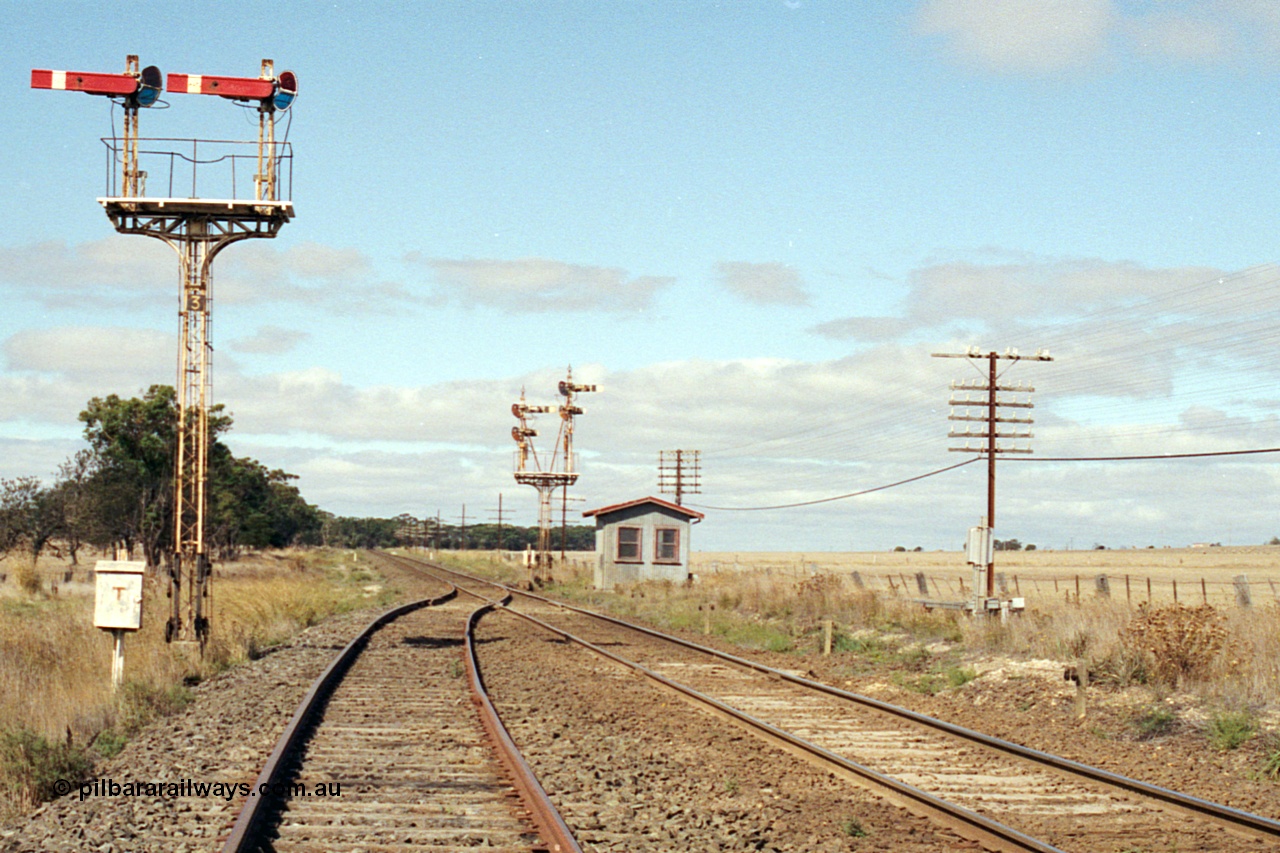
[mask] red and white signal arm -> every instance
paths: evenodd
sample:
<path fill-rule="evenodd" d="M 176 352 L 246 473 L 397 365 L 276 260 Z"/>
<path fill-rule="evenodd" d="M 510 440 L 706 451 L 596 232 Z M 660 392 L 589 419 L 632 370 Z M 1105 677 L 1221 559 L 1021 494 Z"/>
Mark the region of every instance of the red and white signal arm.
<path fill-rule="evenodd" d="M 167 92 L 175 93 L 214 95 L 233 99 L 248 100 L 261 100 L 271 98 L 275 90 L 275 80 L 268 79 L 169 73 L 167 83 Z"/>
<path fill-rule="evenodd" d="M 76 91 L 102 96 L 134 98 L 138 106 L 153 106 L 160 92 L 162 74 L 156 66 L 148 66 L 137 75 L 33 69 L 31 73 L 31 88 L 42 89 Z"/>
<path fill-rule="evenodd" d="M 93 94 L 121 96 L 133 94 L 138 88 L 138 79 L 130 75 L 33 69 L 31 73 L 31 88 L 77 91 L 81 91 Z"/>

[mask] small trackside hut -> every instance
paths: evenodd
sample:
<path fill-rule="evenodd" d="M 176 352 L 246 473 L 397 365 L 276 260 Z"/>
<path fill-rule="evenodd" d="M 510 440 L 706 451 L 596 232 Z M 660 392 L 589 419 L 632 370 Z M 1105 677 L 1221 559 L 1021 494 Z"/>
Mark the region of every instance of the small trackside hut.
<path fill-rule="evenodd" d="M 583 512 L 583 517 L 594 517 L 596 521 L 596 536 L 595 545 L 598 559 L 593 582 L 597 589 L 609 590 L 620 584 L 629 584 L 651 580 L 685 581 L 689 577 L 690 525 L 704 520 L 703 514 L 674 503 L 651 496 Z"/>

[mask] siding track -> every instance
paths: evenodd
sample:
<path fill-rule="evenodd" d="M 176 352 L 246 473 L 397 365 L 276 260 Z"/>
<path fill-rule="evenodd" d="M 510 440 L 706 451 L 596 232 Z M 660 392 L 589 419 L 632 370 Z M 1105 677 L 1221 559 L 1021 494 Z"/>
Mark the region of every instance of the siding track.
<path fill-rule="evenodd" d="M 1175 792 L 985 735 L 609 617 L 415 561 L 408 561 L 456 583 L 460 589 L 488 599 L 496 588 L 518 597 L 519 605 L 505 610 L 591 650 L 782 747 L 827 765 L 890 798 L 991 849 L 1098 851 L 1181 849 L 1236 851 L 1272 850 L 1280 840 L 1280 822 Z"/>

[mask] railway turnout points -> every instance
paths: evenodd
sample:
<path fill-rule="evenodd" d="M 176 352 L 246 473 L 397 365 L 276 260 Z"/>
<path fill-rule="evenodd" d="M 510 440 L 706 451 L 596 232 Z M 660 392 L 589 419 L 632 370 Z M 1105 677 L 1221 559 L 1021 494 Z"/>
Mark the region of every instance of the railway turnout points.
<path fill-rule="evenodd" d="M 791 745 L 819 761 L 819 753 L 830 753 L 870 773 L 861 780 L 865 785 L 875 774 L 903 787 L 885 795 L 901 802 L 907 788 L 944 803 L 948 817 L 932 816 L 942 825 L 961 831 L 954 822 L 969 812 L 1011 830 L 1006 840 L 980 839 L 990 849 L 1064 849 L 1069 850 L 1170 849 L 1170 845 L 1199 850 L 1234 851 L 1274 849 L 1280 834 L 1279 822 L 1172 792 L 972 732 L 730 656 L 582 610 L 521 593 L 512 612 L 535 614 L 556 634 L 594 643 L 598 653 L 611 655 L 617 663 L 707 706 L 719 704 L 718 713 L 752 718 L 755 732 L 778 743 L 778 733 L 804 743 Z M 472 579 L 458 584 L 481 591 L 484 581 Z M 960 833 L 974 839 L 980 834 L 969 828 Z M 494 595 L 492 585 L 479 594 Z"/>
<path fill-rule="evenodd" d="M 554 814 L 548 803 L 530 800 L 541 790 L 535 780 L 514 780 L 502 771 L 493 734 L 502 724 L 482 721 L 475 710 L 482 705 L 478 682 L 465 677 L 462 654 L 468 620 L 475 606 L 451 593 L 398 608 L 375 621 L 338 656 L 309 692 L 253 788 L 308 792 L 318 783 L 327 784 L 329 795 L 250 796 L 223 849 L 227 851 L 374 851 L 491 849 L 499 851 L 576 851 L 576 843 L 544 825 Z"/>

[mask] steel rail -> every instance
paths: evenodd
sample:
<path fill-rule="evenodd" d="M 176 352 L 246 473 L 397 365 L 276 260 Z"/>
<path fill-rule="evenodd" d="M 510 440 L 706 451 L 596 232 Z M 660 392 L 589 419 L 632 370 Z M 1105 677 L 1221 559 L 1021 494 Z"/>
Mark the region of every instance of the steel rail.
<path fill-rule="evenodd" d="M 420 600 L 393 608 L 374 619 L 335 657 L 311 685 L 267 760 L 242 808 L 222 849 L 222 853 L 247 853 L 261 849 L 258 834 L 270 808 L 278 805 L 278 798 L 262 793 L 281 781 L 286 769 L 286 759 L 300 745 L 306 725 L 313 712 L 329 697 L 351 664 L 365 647 L 370 637 L 380 628 L 403 615 L 425 607 L 437 606 L 455 598 L 459 588 L 451 583 L 452 589 L 442 596 Z"/>
<path fill-rule="evenodd" d="M 488 601 L 469 615 L 465 635 L 465 663 L 473 700 L 485 729 L 498 751 L 500 759 L 514 783 L 522 799 L 530 809 L 529 816 L 540 836 L 549 846 L 550 850 L 562 853 L 583 853 L 581 848 L 502 722 L 485 688 L 479 665 L 474 638 L 474 628 L 485 614 L 509 602 L 511 598 L 509 594 L 500 602 Z"/>
<path fill-rule="evenodd" d="M 609 623 L 717 658 L 737 666 L 858 704 L 933 729 L 938 730 L 1068 775 L 1081 777 L 1125 791 L 1147 797 L 1197 816 L 1216 820 L 1232 828 L 1269 839 L 1280 839 L 1280 821 L 1186 794 L 1008 741 L 875 699 L 828 685 L 744 658 L 591 610 L 575 606 L 503 584 L 430 564 L 448 573 L 500 588 L 508 592 Z"/>
<path fill-rule="evenodd" d="M 459 587 L 461 591 L 489 602 L 473 613 L 473 619 L 495 610 L 516 616 L 605 658 L 674 692 L 697 707 L 702 707 L 787 751 L 865 787 L 896 805 L 921 815 L 992 851 L 1003 853 L 1065 853 L 1061 849 L 965 808 L 938 798 L 920 789 L 859 764 L 687 686 L 669 679 L 659 673 L 528 614 L 508 608 L 510 593 L 500 601 L 489 600 L 472 591 Z"/>
<path fill-rule="evenodd" d="M 508 773 L 534 827 L 551 853 L 583 853 L 580 847 L 504 726 L 483 685 L 473 640 L 473 629 L 480 616 L 494 605 L 488 603 L 471 614 L 468 620 L 465 641 L 468 681 L 481 723 L 496 749 L 500 763 Z M 369 638 L 380 628 L 406 614 L 425 607 L 437 606 L 456 598 L 461 588 L 450 582 L 450 591 L 440 596 L 395 607 L 376 618 L 348 643 L 313 683 L 284 731 L 251 790 L 257 795 L 281 782 L 288 769 L 287 760 L 301 743 L 310 717 L 331 695 L 354 660 L 367 645 Z M 256 796 L 251 794 L 242 808 L 222 849 L 222 853 L 246 853 L 262 849 L 260 833 L 271 808 L 279 804 L 277 798 L 264 794 Z"/>

